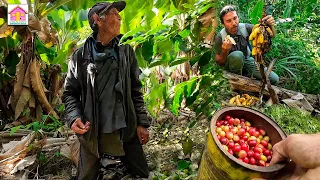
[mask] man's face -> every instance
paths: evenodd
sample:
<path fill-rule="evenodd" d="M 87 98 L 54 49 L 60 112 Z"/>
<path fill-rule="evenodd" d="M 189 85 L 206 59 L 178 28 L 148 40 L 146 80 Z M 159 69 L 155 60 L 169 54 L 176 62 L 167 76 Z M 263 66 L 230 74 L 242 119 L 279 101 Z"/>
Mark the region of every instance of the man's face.
<path fill-rule="evenodd" d="M 231 34 L 236 34 L 238 30 L 239 19 L 237 14 L 236 11 L 233 11 L 229 12 L 225 15 L 223 17 L 223 26 L 227 29 L 225 30 Z"/>
<path fill-rule="evenodd" d="M 120 34 L 121 20 L 121 15 L 120 17 L 119 12 L 116 8 L 112 8 L 102 17 L 100 19 L 99 27 L 99 31 L 106 33 L 109 35 L 116 37 L 117 36 Z"/>

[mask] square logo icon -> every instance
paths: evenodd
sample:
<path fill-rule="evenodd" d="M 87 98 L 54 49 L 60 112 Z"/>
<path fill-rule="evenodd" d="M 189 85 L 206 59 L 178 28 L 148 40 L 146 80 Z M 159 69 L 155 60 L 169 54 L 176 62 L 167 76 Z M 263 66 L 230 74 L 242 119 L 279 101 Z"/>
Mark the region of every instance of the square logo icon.
<path fill-rule="evenodd" d="M 28 5 L 26 4 L 8 4 L 8 25 L 28 25 Z"/>

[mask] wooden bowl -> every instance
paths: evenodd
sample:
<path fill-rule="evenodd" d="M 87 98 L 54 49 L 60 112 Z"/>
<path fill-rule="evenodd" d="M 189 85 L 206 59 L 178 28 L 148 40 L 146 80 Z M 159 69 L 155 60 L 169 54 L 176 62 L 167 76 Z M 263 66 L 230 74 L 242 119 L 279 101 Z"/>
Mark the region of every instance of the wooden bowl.
<path fill-rule="evenodd" d="M 259 128 L 263 128 L 266 132 L 266 133 L 270 138 L 270 143 L 274 145 L 286 137 L 286 135 L 282 129 L 278 126 L 276 122 L 267 116 L 262 113 L 252 109 L 243 107 L 225 107 L 214 114 L 211 121 L 211 131 L 208 137 L 207 146 L 203 154 L 202 159 L 200 166 L 198 175 L 198 179 L 241 179 L 264 178 L 268 179 L 272 178 L 276 175 L 278 171 L 282 169 L 286 164 L 277 164 L 266 167 L 263 167 L 255 165 L 251 165 L 243 162 L 232 155 L 228 151 L 224 149 L 217 137 L 216 128 L 216 122 L 222 119 L 227 115 L 235 118 L 244 119 L 250 122 L 252 126 Z"/>

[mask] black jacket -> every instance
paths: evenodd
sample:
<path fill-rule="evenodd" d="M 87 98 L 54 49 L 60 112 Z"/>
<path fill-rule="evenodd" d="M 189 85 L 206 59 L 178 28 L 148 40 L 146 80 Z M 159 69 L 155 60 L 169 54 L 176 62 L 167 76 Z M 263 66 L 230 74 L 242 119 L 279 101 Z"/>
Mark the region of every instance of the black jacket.
<path fill-rule="evenodd" d="M 65 90 L 62 99 L 65 106 L 65 120 L 70 128 L 72 124 L 77 118 L 81 118 L 83 122 L 90 121 L 90 127 L 88 132 L 82 135 L 78 135 L 79 140 L 82 146 L 83 146 L 98 157 L 99 157 L 98 148 L 98 116 L 96 115 L 99 110 L 98 104 L 96 100 L 96 89 L 94 86 L 94 81 L 95 75 L 93 66 L 94 62 L 91 53 L 91 44 L 88 39 L 88 38 L 84 45 L 76 50 L 73 54 L 69 62 L 67 76 L 65 80 Z M 128 45 L 117 44 L 116 48 L 119 52 L 119 70 L 121 74 L 124 87 L 124 93 L 127 128 L 124 129 L 123 140 L 124 142 L 129 141 L 136 133 L 136 129 L 137 125 L 141 125 L 148 127 L 150 122 L 147 115 L 144 105 L 143 96 L 141 89 L 142 85 L 138 77 L 140 72 L 133 48 Z M 120 39 L 120 36 L 116 38 Z"/>

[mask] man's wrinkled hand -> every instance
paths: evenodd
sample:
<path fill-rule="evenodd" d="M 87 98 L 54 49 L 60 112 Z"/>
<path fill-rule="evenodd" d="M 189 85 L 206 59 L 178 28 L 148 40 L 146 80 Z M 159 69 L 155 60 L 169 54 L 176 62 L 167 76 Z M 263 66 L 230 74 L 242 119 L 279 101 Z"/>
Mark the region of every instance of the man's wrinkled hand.
<path fill-rule="evenodd" d="M 73 123 L 71 127 L 71 128 L 73 131 L 74 132 L 78 134 L 83 134 L 87 132 L 90 127 L 90 124 L 88 120 L 85 125 L 83 123 L 81 119 L 79 118 L 77 118 Z"/>
<path fill-rule="evenodd" d="M 149 141 L 149 134 L 148 130 L 144 127 L 142 126 L 138 126 L 137 129 L 137 133 L 140 143 L 140 144 L 144 145 L 145 144 Z"/>

